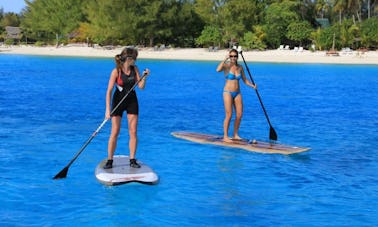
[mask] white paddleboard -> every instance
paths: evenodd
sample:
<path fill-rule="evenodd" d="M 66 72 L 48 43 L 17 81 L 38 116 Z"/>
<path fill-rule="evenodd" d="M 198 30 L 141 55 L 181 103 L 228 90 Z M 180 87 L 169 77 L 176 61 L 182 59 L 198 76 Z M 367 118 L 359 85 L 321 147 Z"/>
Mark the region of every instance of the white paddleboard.
<path fill-rule="evenodd" d="M 115 155 L 113 158 L 113 168 L 109 169 L 105 169 L 102 167 L 106 164 L 107 159 L 102 160 L 97 166 L 95 170 L 95 175 L 98 181 L 103 184 L 111 186 L 123 184 L 133 182 L 137 182 L 147 184 L 156 184 L 158 181 L 158 176 L 150 167 L 143 163 L 138 160 L 138 162 L 141 166 L 141 168 L 134 168 L 130 167 L 129 162 L 129 157 L 124 155 Z"/>

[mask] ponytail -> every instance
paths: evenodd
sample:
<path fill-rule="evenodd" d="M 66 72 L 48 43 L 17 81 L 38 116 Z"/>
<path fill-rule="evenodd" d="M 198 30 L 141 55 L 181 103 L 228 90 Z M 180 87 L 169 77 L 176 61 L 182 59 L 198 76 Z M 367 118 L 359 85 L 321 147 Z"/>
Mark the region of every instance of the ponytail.
<path fill-rule="evenodd" d="M 120 71 L 122 68 L 123 61 L 122 63 L 121 58 L 121 54 L 119 54 L 115 56 L 115 61 L 117 70 Z"/>

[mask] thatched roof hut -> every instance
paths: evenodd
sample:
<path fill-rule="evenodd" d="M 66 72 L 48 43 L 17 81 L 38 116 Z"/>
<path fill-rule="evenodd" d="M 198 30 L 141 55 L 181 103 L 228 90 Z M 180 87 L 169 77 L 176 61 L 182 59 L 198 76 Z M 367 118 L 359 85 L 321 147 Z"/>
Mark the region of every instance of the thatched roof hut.
<path fill-rule="evenodd" d="M 7 27 L 5 27 L 6 33 L 6 34 L 5 38 L 8 39 L 21 39 L 21 34 L 22 32 L 20 27 L 5 26 Z"/>

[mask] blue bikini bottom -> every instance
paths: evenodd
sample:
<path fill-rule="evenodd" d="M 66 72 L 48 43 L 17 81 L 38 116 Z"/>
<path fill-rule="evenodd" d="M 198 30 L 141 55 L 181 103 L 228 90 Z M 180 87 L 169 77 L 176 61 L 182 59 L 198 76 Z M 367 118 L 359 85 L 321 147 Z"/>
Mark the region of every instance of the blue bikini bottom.
<path fill-rule="evenodd" d="M 240 91 L 232 91 L 224 90 L 224 92 L 229 93 L 234 100 L 240 93 Z"/>

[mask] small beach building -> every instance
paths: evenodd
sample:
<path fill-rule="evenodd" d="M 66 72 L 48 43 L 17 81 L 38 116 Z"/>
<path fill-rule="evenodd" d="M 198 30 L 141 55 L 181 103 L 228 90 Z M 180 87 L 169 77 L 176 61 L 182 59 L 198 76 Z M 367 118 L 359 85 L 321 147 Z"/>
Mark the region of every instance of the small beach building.
<path fill-rule="evenodd" d="M 328 18 L 317 18 L 315 19 L 318 24 L 321 28 L 326 28 L 330 26 L 330 22 L 329 22 Z"/>
<path fill-rule="evenodd" d="M 18 27 L 6 26 L 5 29 L 6 33 L 5 37 L 6 41 L 7 39 L 11 39 L 19 41 L 21 39 L 22 35 L 22 31 L 20 27 Z"/>

